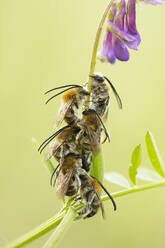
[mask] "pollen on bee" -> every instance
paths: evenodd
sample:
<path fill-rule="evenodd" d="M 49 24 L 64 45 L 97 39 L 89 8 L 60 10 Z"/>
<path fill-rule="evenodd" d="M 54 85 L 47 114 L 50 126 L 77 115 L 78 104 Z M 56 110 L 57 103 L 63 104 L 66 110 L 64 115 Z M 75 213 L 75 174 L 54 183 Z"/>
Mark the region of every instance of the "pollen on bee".
<path fill-rule="evenodd" d="M 64 93 L 63 92 L 62 99 L 65 103 L 66 102 L 71 99 L 76 95 L 77 91 L 77 89 L 71 89 L 69 90 Z"/>
<path fill-rule="evenodd" d="M 101 193 L 102 189 L 100 185 L 97 181 L 98 180 L 93 179 L 93 182 L 96 187 L 99 193 L 100 191 Z"/>

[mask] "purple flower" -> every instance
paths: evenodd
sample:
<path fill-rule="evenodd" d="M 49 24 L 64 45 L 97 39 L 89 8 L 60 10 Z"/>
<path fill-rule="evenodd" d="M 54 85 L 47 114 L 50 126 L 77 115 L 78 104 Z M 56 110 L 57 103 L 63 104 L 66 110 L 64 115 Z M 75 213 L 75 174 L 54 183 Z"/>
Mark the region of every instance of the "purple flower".
<path fill-rule="evenodd" d="M 119 5 L 117 9 L 117 4 L 113 4 L 113 8 L 110 9 L 107 28 L 106 36 L 103 43 L 103 49 L 100 58 L 102 61 L 106 61 L 106 60 L 111 63 L 114 64 L 116 60 L 117 59 L 121 61 L 128 61 L 129 59 L 129 53 L 128 48 L 132 49 L 137 50 L 141 40 L 138 32 L 136 26 L 136 0 L 128 0 L 127 7 L 125 1 L 126 0 L 121 0 L 120 4 Z"/>
<path fill-rule="evenodd" d="M 137 30 L 136 25 L 136 0 L 128 0 L 127 7 L 126 24 L 128 34 L 132 35 L 134 37 L 134 41 L 131 46 L 131 43 L 130 46 L 128 45 L 129 48 L 137 50 L 137 48 L 141 41 L 140 35 Z"/>
<path fill-rule="evenodd" d="M 154 5 L 163 4 L 163 0 L 138 0 L 136 1 L 142 3 L 146 4 L 150 4 Z"/>

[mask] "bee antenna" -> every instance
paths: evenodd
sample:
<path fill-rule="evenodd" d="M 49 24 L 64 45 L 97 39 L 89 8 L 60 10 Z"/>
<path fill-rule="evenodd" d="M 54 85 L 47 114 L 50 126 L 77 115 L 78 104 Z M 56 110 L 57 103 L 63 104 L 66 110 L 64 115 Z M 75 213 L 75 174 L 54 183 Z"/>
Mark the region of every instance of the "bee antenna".
<path fill-rule="evenodd" d="M 55 90 L 64 88 L 69 87 L 74 87 L 72 86 L 77 87 L 82 87 L 82 86 L 74 84 L 69 84 L 71 85 L 66 85 L 54 88 L 49 90 L 44 93 L 45 94 L 47 94 Z"/>
<path fill-rule="evenodd" d="M 59 170 L 57 171 L 55 179 L 53 185 L 54 188 L 56 183 L 56 182 L 60 172 L 62 168 L 63 164 L 62 164 Z"/>
<path fill-rule="evenodd" d="M 57 96 L 71 89 L 76 88 L 83 87 L 81 86 L 75 86 L 71 87 L 62 91 L 61 92 L 56 94 L 50 98 L 46 101 L 46 104 L 51 100 Z"/>
<path fill-rule="evenodd" d="M 50 179 L 50 184 L 52 187 L 52 183 L 53 177 L 60 165 L 60 162 L 55 169 L 54 169 Z"/>
<path fill-rule="evenodd" d="M 65 129 L 69 127 L 69 125 L 68 125 L 66 126 L 65 126 L 56 132 L 48 138 L 42 143 L 38 149 L 38 152 L 39 150 L 41 154 L 42 152 L 47 145 L 59 134 Z"/>
<path fill-rule="evenodd" d="M 101 118 L 98 113 L 94 110 L 94 111 L 99 119 L 103 127 L 105 134 L 108 139 L 109 143 L 110 141 L 110 137 L 108 132 Z"/>
<path fill-rule="evenodd" d="M 112 202 L 114 209 L 115 212 L 117 208 L 117 207 L 115 202 L 112 196 L 111 195 L 99 180 L 92 176 L 91 177 L 96 180 L 104 191 L 108 196 Z"/>
<path fill-rule="evenodd" d="M 55 133 L 49 137 L 39 146 L 38 151 L 40 151 L 41 147 L 50 139 L 53 137 L 55 137 L 53 136 L 57 133 Z"/>
<path fill-rule="evenodd" d="M 119 108 L 122 109 L 122 102 L 120 97 L 115 88 L 109 79 L 105 76 L 104 77 L 107 81 L 111 87 L 113 92 L 114 92 L 114 94 L 116 98 Z"/>

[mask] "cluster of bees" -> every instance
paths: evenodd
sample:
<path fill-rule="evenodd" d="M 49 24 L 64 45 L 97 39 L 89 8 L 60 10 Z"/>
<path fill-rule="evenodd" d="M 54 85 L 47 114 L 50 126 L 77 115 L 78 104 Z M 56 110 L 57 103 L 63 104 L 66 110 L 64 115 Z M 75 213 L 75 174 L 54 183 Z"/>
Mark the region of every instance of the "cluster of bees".
<path fill-rule="evenodd" d="M 90 95 L 87 89 L 87 83 L 83 86 L 75 84 L 66 85 L 54 88 L 46 92 L 45 94 L 53 92 L 57 90 L 62 90 L 47 100 L 47 103 L 59 95 L 62 95 L 61 103 L 55 123 L 56 128 L 59 127 L 64 120 L 67 124 L 67 125 L 58 130 L 43 142 L 38 149 L 41 153 L 50 142 L 49 149 L 45 157 L 45 162 L 53 157 L 57 160 L 58 164 L 51 176 L 50 183 L 51 185 L 56 186 L 57 195 L 62 198 L 66 196 L 73 197 L 75 202 L 79 201 L 84 204 L 82 209 L 78 213 L 79 216 L 85 219 L 94 216 L 100 208 L 104 217 L 104 210 L 100 195 L 102 190 L 104 190 L 111 200 L 115 211 L 116 209 L 116 204 L 112 197 L 99 180 L 90 175 L 90 171 L 93 157 L 98 155 L 101 144 L 110 139 L 108 132 L 105 127 L 103 122 L 107 119 L 110 100 L 110 96 L 109 92 L 111 88 L 114 93 L 117 101 L 120 108 L 122 108 L 122 102 L 116 90 L 108 78 L 107 77 L 97 74 L 92 77 L 92 87 Z M 102 131 L 105 135 L 105 139 L 102 138 Z M 82 109 L 82 113 L 80 113 L 80 108 Z"/>

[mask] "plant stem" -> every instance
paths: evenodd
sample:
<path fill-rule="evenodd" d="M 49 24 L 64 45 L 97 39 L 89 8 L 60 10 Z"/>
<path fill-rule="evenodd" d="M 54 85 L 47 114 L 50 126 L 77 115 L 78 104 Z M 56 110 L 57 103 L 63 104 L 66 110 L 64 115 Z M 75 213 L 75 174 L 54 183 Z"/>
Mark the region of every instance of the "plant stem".
<path fill-rule="evenodd" d="M 44 248 L 51 248 L 56 247 L 57 244 L 64 234 L 69 228 L 72 223 L 73 219 L 75 218 L 75 214 L 76 214 L 71 207 L 70 207 L 66 213 L 64 217 L 58 226 L 50 237 L 46 242 L 43 247 Z"/>
<path fill-rule="evenodd" d="M 96 59 L 98 47 L 100 39 L 103 26 L 109 10 L 111 6 L 113 1 L 111 0 L 110 0 L 106 7 L 104 11 L 100 22 L 98 27 L 94 43 L 93 48 L 91 62 L 90 66 L 90 70 L 89 75 L 93 75 L 95 70 L 96 63 Z M 92 79 L 93 78 L 89 77 L 88 84 L 88 89 L 89 93 L 91 92 L 92 84 Z M 90 96 L 89 97 L 90 99 Z"/>
<path fill-rule="evenodd" d="M 50 231 L 59 225 L 63 219 L 67 211 L 67 208 L 69 207 L 65 207 L 61 212 L 54 216 L 50 219 L 44 222 L 44 223 L 37 227 L 33 230 L 24 235 L 23 236 L 12 243 L 6 246 L 5 248 L 16 248 L 23 247 L 24 245 L 29 243 L 42 236 Z M 115 198 L 127 195 L 133 193 L 142 191 L 150 189 L 155 188 L 162 186 L 165 186 L 165 180 L 163 180 L 163 181 L 155 183 L 149 184 L 131 188 L 129 189 L 125 189 L 121 191 L 114 193 L 112 193 L 113 198 Z M 110 200 L 108 196 L 102 196 L 102 201 Z M 69 211 L 68 215 L 69 215 L 67 223 L 70 223 L 70 215 L 71 213 Z M 77 205 L 75 209 L 80 209 L 80 205 L 81 204 Z M 64 230 L 65 229 L 65 225 L 63 225 Z M 57 237 L 60 238 L 60 236 Z M 74 217 L 73 215 L 73 217 L 72 220 Z"/>
<path fill-rule="evenodd" d="M 123 190 L 112 194 L 113 198 L 115 198 L 123 196 L 137 192 L 148 190 L 154 188 L 160 187 L 161 186 L 165 186 L 165 180 L 160 181 L 162 182 L 153 183 L 145 185 L 140 186 L 136 186 L 132 188 Z M 103 196 L 102 199 L 102 201 L 105 201 L 109 199 L 109 197 L 107 196 Z"/>
<path fill-rule="evenodd" d="M 104 175 L 104 162 L 102 148 L 101 146 L 100 149 L 99 154 L 95 157 L 93 157 L 93 161 L 91 162 L 93 162 L 92 166 L 90 170 L 90 175 L 91 175 L 96 178 L 102 183 L 103 183 Z"/>
<path fill-rule="evenodd" d="M 107 5 L 104 11 L 98 27 L 95 38 L 93 48 L 91 60 L 89 75 L 94 75 L 95 68 L 96 64 L 96 60 L 98 47 L 101 35 L 103 26 L 109 10 L 112 4 L 113 0 L 110 0 Z M 103 158 L 102 152 L 101 150 L 99 155 L 102 162 L 102 164 L 99 165 L 99 167 L 95 166 L 95 169 L 94 166 L 94 162 L 91 168 L 92 173 L 93 172 L 98 168 L 99 168 L 99 170 L 100 174 L 96 173 L 94 173 L 99 175 L 97 176 L 96 174 L 96 178 L 101 180 L 102 181 L 104 173 L 103 167 L 103 161 L 102 156 Z M 88 89 L 89 95 L 87 99 L 86 106 L 89 106 L 90 100 L 90 95 L 92 88 L 92 77 L 89 77 L 88 80 Z"/>
<path fill-rule="evenodd" d="M 65 212 L 67 211 L 62 211 L 64 212 L 59 213 L 43 223 L 31 231 L 19 238 L 15 241 L 8 245 L 4 247 L 6 248 L 17 248 L 22 247 L 27 244 L 33 241 L 47 233 L 58 226 L 65 215 Z"/>

